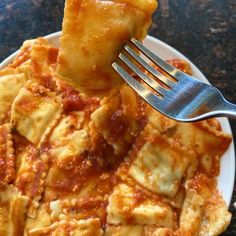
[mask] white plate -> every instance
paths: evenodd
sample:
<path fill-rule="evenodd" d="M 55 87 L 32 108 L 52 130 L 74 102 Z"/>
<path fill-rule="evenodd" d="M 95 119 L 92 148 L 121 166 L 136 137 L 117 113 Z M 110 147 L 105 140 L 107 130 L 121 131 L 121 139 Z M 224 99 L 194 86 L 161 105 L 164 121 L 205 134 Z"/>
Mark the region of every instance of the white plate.
<path fill-rule="evenodd" d="M 232 196 L 234 186 L 235 168 L 235 158 L 234 143 L 232 142 L 228 150 L 223 156 L 221 160 L 221 170 L 220 174 L 218 178 L 218 186 L 219 190 L 223 196 L 223 197 L 229 207 Z M 173 48 L 161 41 L 155 38 L 148 36 L 144 41 L 145 46 L 165 60 L 178 58 L 186 60 L 191 66 L 193 71 L 193 76 L 197 78 L 202 81 L 209 83 L 205 76 L 201 72 L 193 63 L 182 54 Z M 56 32 L 45 37 L 49 40 L 49 41 L 57 47 L 59 47 L 59 42 L 60 32 Z M 233 134 L 232 133 L 228 119 L 224 118 L 219 118 L 220 122 L 222 126 L 223 131 Z M 8 64 L 13 60 L 17 53 L 15 52 L 0 64 L 0 69 L 4 67 Z"/>

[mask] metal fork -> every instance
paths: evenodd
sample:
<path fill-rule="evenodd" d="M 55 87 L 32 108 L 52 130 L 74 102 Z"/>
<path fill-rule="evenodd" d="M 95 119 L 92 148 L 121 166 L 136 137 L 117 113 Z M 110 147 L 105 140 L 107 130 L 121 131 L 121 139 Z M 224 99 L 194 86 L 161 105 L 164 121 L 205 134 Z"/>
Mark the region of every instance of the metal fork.
<path fill-rule="evenodd" d="M 112 65 L 113 67 L 124 80 L 147 102 L 153 107 L 164 115 L 175 120 L 186 122 L 198 121 L 206 118 L 224 116 L 231 118 L 236 118 L 236 105 L 229 102 L 225 99 L 219 90 L 212 86 L 205 83 L 201 82 L 193 77 L 188 75 L 169 64 L 164 61 L 145 47 L 140 42 L 135 39 L 131 39 L 130 44 L 141 52 L 155 64 L 169 75 L 168 77 L 153 67 L 141 57 L 127 44 L 123 48 L 126 53 L 120 53 L 119 58 L 133 72 L 142 80 L 156 92 L 156 94 L 150 90 L 133 77 L 120 65 L 116 61 Z M 145 73 L 128 58 L 132 58 L 147 71 L 153 75 L 157 81 L 152 78 Z"/>

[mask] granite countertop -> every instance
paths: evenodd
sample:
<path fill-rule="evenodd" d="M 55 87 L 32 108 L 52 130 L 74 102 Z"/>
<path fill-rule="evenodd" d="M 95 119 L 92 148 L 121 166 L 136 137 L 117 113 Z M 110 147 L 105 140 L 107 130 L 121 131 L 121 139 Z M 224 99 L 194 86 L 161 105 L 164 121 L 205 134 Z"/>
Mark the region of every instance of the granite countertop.
<path fill-rule="evenodd" d="M 212 84 L 221 90 L 227 99 L 236 104 L 236 0 L 159 0 L 159 9 L 154 16 L 154 21 L 151 29 L 150 34 L 160 39 L 174 47 L 184 54 L 198 66 L 206 76 Z M 60 30 L 63 14 L 64 0 L 0 0 L 0 61 L 1 61 L 21 46 L 22 42 L 27 39 L 45 35 Z M 236 211 L 231 203 L 230 211 L 234 214 L 231 224 L 228 229 L 223 235 L 228 236 L 236 235 Z M 231 121 L 234 137 L 236 137 L 236 121 Z M 232 202 L 236 200 L 236 188 L 235 188 Z"/>

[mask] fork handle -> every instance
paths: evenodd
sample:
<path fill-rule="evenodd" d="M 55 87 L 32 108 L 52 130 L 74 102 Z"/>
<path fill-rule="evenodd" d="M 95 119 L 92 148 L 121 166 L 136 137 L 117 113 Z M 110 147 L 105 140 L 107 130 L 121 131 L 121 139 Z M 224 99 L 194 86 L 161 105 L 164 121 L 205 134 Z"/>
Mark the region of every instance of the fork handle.
<path fill-rule="evenodd" d="M 221 97 L 221 101 L 212 109 L 210 116 L 215 117 L 221 116 L 225 116 L 229 118 L 236 119 L 236 105 L 232 103 L 227 101 L 225 98 Z"/>
<path fill-rule="evenodd" d="M 226 100 L 225 99 L 223 104 L 222 102 L 222 107 L 221 105 L 219 110 L 218 108 L 218 114 L 223 115 L 229 118 L 236 119 L 236 104 L 231 103 Z"/>

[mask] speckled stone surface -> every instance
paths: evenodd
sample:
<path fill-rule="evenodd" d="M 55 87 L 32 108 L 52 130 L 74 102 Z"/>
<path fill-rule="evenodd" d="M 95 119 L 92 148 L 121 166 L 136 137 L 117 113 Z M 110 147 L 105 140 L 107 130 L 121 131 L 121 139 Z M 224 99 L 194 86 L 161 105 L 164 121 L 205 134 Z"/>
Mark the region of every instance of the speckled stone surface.
<path fill-rule="evenodd" d="M 196 64 L 208 78 L 210 82 L 222 91 L 226 98 L 235 103 L 236 103 L 236 0 L 159 0 L 159 9 L 154 16 L 154 22 L 149 33 L 174 47 L 184 54 Z M 0 62 L 18 48 L 24 40 L 48 34 L 60 30 L 63 14 L 64 0 L 0 0 Z M 236 235 L 236 212 L 231 204 L 230 210 L 233 214 L 233 218 L 230 226 L 223 236 L 229 236 Z M 231 121 L 234 136 L 236 137 L 236 121 Z M 233 201 L 236 201 L 236 189 L 235 187 Z"/>

